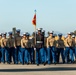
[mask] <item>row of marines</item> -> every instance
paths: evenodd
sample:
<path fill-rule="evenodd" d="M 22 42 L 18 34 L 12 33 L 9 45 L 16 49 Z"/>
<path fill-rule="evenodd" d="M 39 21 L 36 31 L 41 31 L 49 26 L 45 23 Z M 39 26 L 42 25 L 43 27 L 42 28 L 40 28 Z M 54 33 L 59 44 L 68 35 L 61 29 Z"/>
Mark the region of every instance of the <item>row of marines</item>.
<path fill-rule="evenodd" d="M 3 63 L 7 62 L 9 65 L 13 60 L 14 64 L 22 63 L 23 64 L 27 63 L 25 64 L 33 63 L 31 64 L 35 64 L 36 63 L 37 65 L 42 64 L 46 65 L 46 63 L 50 64 L 53 63 L 55 64 L 60 62 L 60 53 L 62 58 L 62 63 L 70 63 L 68 62 L 74 63 L 76 58 L 76 41 L 75 36 L 71 36 L 71 33 L 68 33 L 67 37 L 65 37 L 63 41 L 61 32 L 59 35 L 58 33 L 58 37 L 59 37 L 56 41 L 55 36 L 53 33 L 53 32 L 52 30 L 47 38 L 47 40 L 45 43 L 44 39 L 45 41 L 45 32 L 40 29 L 38 29 L 38 31 L 36 35 L 36 39 L 35 36 L 35 35 L 31 38 L 30 39 L 30 34 L 28 33 L 24 33 L 23 36 L 20 36 L 20 31 L 19 29 L 15 32 L 17 32 L 17 36 L 14 36 L 13 38 L 12 32 L 9 32 L 9 36 L 7 39 L 6 34 L 7 33 L 1 34 L 0 35 L 0 62 L 4 62 Z M 45 44 L 46 42 L 46 46 Z"/>

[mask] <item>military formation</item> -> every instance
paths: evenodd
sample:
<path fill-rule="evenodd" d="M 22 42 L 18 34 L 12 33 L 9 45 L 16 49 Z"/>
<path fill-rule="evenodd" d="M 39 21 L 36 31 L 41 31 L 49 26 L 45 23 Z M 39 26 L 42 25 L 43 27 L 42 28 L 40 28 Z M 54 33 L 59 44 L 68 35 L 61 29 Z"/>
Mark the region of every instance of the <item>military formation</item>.
<path fill-rule="evenodd" d="M 8 32 L 8 33 L 9 34 L 7 38 L 7 33 L 0 33 L 0 63 L 4 63 L 5 65 L 5 63 L 10 64 L 12 63 L 17 64 L 21 63 L 22 65 L 27 64 L 27 65 L 32 64 L 37 64 L 35 65 L 39 66 L 39 64 L 44 64 L 42 65 L 50 64 L 48 65 L 55 63 L 53 64 L 57 64 L 61 62 L 61 63 L 65 64 L 63 63 L 75 63 L 76 59 L 76 36 L 72 35 L 70 34 L 72 33 L 67 33 L 67 35 L 66 37 L 65 35 L 63 40 L 63 36 L 60 32 L 58 35 L 55 35 L 53 31 L 51 31 L 50 30 L 49 35 L 46 39 L 46 42 L 45 39 L 45 31 L 41 28 L 37 29 L 37 32 L 34 32 L 32 36 L 28 33 L 29 32 L 23 33 L 22 37 L 20 34 L 20 29 L 17 29 L 16 32 L 16 36 L 14 36 L 12 32 Z M 62 58 L 62 62 L 61 61 Z M 56 38 L 57 37 L 59 38 Z"/>

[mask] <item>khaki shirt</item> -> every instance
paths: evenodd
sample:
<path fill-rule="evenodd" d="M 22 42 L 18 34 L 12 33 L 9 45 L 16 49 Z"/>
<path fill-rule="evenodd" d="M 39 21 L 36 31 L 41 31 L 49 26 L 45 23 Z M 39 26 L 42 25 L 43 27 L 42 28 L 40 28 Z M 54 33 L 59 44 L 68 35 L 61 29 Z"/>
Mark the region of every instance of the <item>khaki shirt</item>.
<path fill-rule="evenodd" d="M 64 45 L 64 41 L 62 39 L 58 39 L 57 42 L 57 48 L 64 48 L 65 46 Z"/>
<path fill-rule="evenodd" d="M 21 41 L 21 47 L 24 48 L 30 48 L 31 46 L 31 42 L 27 39 L 22 38 Z"/>
<path fill-rule="evenodd" d="M 66 47 L 67 46 L 66 39 L 64 39 L 64 46 Z"/>
<path fill-rule="evenodd" d="M 15 46 L 21 46 L 21 36 L 17 36 L 15 39 Z"/>
<path fill-rule="evenodd" d="M 55 38 L 53 38 L 49 36 L 47 39 L 47 47 L 52 46 L 56 46 L 56 42 Z"/>
<path fill-rule="evenodd" d="M 0 47 L 1 45 L 1 39 L 3 38 L 0 38 Z"/>
<path fill-rule="evenodd" d="M 14 45 L 15 41 L 13 37 L 12 38 L 8 38 L 8 45 L 9 49 L 10 47 L 14 47 Z"/>
<path fill-rule="evenodd" d="M 68 36 L 65 41 L 65 46 L 68 47 L 73 47 L 74 42 L 73 42 L 72 38 L 68 38 Z"/>
<path fill-rule="evenodd" d="M 2 38 L 1 41 L 1 47 L 8 47 L 8 38 Z"/>

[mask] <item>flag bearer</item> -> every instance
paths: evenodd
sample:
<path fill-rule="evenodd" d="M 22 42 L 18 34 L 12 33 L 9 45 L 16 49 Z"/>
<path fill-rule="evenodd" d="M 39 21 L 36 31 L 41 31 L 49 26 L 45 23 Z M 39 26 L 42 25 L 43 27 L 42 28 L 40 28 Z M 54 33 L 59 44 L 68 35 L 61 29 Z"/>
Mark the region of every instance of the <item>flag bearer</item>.
<path fill-rule="evenodd" d="M 36 63 L 38 67 L 40 62 L 43 63 L 44 63 L 45 66 L 44 54 L 43 52 L 44 50 L 44 45 L 43 41 L 44 43 L 44 38 L 42 34 L 41 29 L 39 27 L 38 32 L 36 36 Z M 41 53 L 41 57 L 40 56 Z M 41 59 L 41 62 L 40 60 Z"/>
<path fill-rule="evenodd" d="M 40 48 L 40 62 L 45 65 L 46 65 L 46 59 L 47 61 L 46 54 L 47 50 L 45 44 L 45 30 L 42 30 L 42 34 L 41 32 L 42 36 L 43 46 L 41 50 Z"/>

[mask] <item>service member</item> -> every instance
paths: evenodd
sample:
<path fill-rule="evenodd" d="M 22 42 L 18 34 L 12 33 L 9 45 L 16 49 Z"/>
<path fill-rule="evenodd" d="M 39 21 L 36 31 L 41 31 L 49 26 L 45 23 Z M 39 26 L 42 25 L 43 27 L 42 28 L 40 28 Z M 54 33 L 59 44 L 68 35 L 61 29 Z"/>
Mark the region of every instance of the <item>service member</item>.
<path fill-rule="evenodd" d="M 12 35 L 12 32 L 7 33 L 9 34 L 8 42 L 9 52 L 9 56 L 8 60 L 9 58 L 9 63 L 13 62 L 12 61 L 12 57 L 13 59 L 14 65 L 15 63 L 15 52 L 14 43 L 15 41 Z"/>
<path fill-rule="evenodd" d="M 52 32 L 51 30 L 50 35 L 47 39 L 47 49 L 48 57 L 47 55 L 48 59 L 47 57 L 48 61 L 48 64 L 51 64 L 52 62 L 56 64 L 56 43 L 55 36 L 53 34 L 53 30 Z"/>
<path fill-rule="evenodd" d="M 9 56 L 8 47 L 8 38 L 6 36 L 7 33 L 4 33 L 3 36 L 2 40 L 1 38 L 1 42 L 2 54 L 2 62 L 5 63 L 5 58 L 6 56 L 6 60 L 7 64 L 9 60 L 8 58 Z M 6 54 L 6 55 L 5 56 L 5 54 Z"/>
<path fill-rule="evenodd" d="M 76 47 L 75 35 L 72 35 L 73 45 L 73 54 L 74 52 L 75 59 L 76 61 L 76 49 L 75 45 Z"/>
<path fill-rule="evenodd" d="M 74 62 L 74 58 L 73 53 L 74 52 L 73 47 L 74 42 L 73 41 L 71 35 L 71 33 L 69 32 L 65 42 L 65 48 L 66 46 L 65 53 L 65 57 L 67 64 L 70 60 L 72 64 Z"/>
<path fill-rule="evenodd" d="M 47 58 L 46 54 L 47 56 L 46 52 L 47 54 L 47 49 L 45 43 L 46 43 L 45 40 L 45 30 L 42 30 L 42 34 L 41 32 L 42 36 L 43 46 L 41 50 L 40 48 L 40 62 L 45 65 L 46 65 Z"/>
<path fill-rule="evenodd" d="M 20 33 L 20 29 L 19 29 L 15 31 L 18 33 L 17 34 L 15 38 L 15 45 L 14 43 L 15 51 L 15 63 L 18 64 L 18 62 L 21 62 L 20 57 L 21 59 L 21 38 Z"/>
<path fill-rule="evenodd" d="M 76 35 L 75 37 L 75 62 L 76 60 Z"/>
<path fill-rule="evenodd" d="M 22 63 L 23 65 L 26 61 L 27 64 L 29 64 L 29 60 L 30 62 L 32 57 L 30 56 L 31 46 L 31 42 L 29 40 L 29 33 L 25 33 L 24 32 L 23 37 L 21 40 L 21 47 L 22 59 Z"/>
<path fill-rule="evenodd" d="M 57 56 L 58 60 L 57 58 L 57 63 L 59 63 L 60 53 L 62 58 L 63 63 L 65 63 L 64 52 L 64 47 L 65 49 L 64 42 L 62 39 L 62 34 L 61 33 L 57 35 L 59 36 L 59 37 L 57 41 Z"/>
<path fill-rule="evenodd" d="M 38 31 L 37 35 L 36 36 L 36 63 L 38 67 L 40 63 L 44 63 L 45 66 L 44 54 L 43 52 L 44 50 L 44 43 L 43 45 L 44 40 L 43 42 L 44 38 L 41 31 L 43 29 L 39 28 Z M 41 57 L 40 58 L 40 56 L 41 56 Z M 41 60 L 40 61 L 40 59 L 41 59 Z"/>
<path fill-rule="evenodd" d="M 1 64 L 2 52 L 1 45 L 2 33 L 0 33 L 0 62 Z"/>
<path fill-rule="evenodd" d="M 26 33 L 26 38 L 28 41 L 27 46 L 29 47 L 27 49 L 28 51 L 29 63 L 33 63 L 33 57 L 34 47 L 33 49 L 34 44 L 33 46 L 34 43 L 32 43 L 33 41 L 34 40 L 30 38 L 30 34 L 28 33 Z"/>

